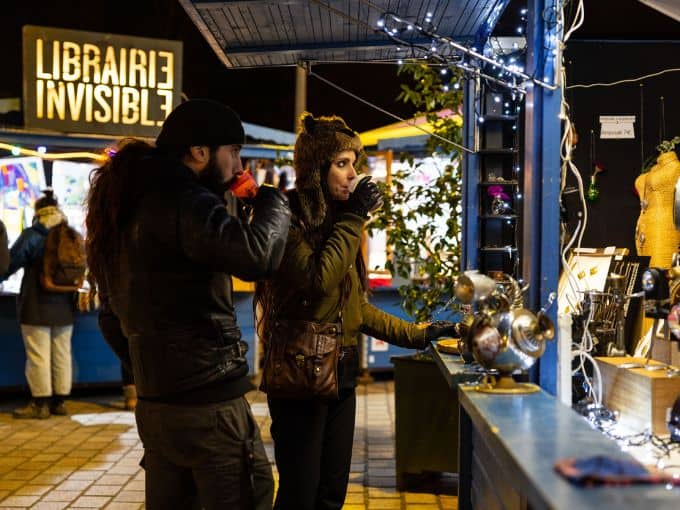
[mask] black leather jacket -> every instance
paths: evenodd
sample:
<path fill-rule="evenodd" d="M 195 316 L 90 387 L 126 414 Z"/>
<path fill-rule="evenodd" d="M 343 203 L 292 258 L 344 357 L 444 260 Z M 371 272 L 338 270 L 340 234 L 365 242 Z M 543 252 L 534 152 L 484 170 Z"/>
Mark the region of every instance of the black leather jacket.
<path fill-rule="evenodd" d="M 290 221 L 290 212 L 285 196 L 274 188 L 261 189 L 254 201 L 249 218 L 230 215 L 219 197 L 200 185 L 194 173 L 182 164 L 167 169 L 157 188 L 145 194 L 123 233 L 120 257 L 106 276 L 100 322 L 104 335 L 117 353 L 126 358 L 117 335 L 127 337 L 131 364 L 139 397 L 171 401 L 175 395 L 220 383 L 242 385 L 249 369 L 244 359 L 234 360 L 232 346 L 242 338 L 235 319 L 230 274 L 247 281 L 265 278 L 273 274 L 281 262 Z"/>

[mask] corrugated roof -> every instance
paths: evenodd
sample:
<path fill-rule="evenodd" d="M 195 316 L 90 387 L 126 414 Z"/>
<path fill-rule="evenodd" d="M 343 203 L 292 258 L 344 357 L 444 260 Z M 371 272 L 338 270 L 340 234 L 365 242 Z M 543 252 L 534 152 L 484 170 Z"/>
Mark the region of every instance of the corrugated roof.
<path fill-rule="evenodd" d="M 294 65 L 300 62 L 350 62 L 395 60 L 405 55 L 398 52 L 395 44 L 376 28 L 378 21 L 387 11 L 422 25 L 427 13 L 432 13 L 431 22 L 437 33 L 471 45 L 485 41 L 510 0 L 232 0 L 179 0 L 195 24 L 227 67 L 257 67 Z M 410 43 L 429 44 L 428 40 L 420 40 L 416 30 L 407 36 Z"/>

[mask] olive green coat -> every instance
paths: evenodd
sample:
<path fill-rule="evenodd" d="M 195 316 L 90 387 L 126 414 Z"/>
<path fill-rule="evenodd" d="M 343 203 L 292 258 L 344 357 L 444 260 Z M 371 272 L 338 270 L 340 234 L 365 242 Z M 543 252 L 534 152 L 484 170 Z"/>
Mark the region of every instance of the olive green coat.
<path fill-rule="evenodd" d="M 342 213 L 338 217 L 331 234 L 320 253 L 315 253 L 303 234 L 300 225 L 291 225 L 284 256 L 279 271 L 279 286 L 286 298 L 278 305 L 277 316 L 282 319 L 337 323 L 340 311 L 341 285 L 348 271 L 351 279 L 351 288 L 344 300 L 342 317 L 343 331 L 342 343 L 346 346 L 357 345 L 359 331 L 402 347 L 423 348 L 426 344 L 424 325 L 419 326 L 400 319 L 377 308 L 369 303 L 363 290 L 354 263 L 359 249 L 365 219 L 351 213 Z"/>

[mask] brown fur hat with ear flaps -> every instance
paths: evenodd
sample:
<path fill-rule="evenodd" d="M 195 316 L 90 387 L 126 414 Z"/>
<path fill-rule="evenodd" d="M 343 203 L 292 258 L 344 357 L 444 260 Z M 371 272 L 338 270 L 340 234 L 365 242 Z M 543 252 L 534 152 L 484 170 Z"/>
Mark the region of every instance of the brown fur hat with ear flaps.
<path fill-rule="evenodd" d="M 362 145 L 358 135 L 350 129 L 342 118 L 335 116 L 315 118 L 311 113 L 305 112 L 300 116 L 298 136 L 295 144 L 294 163 L 296 177 L 296 186 L 300 200 L 304 223 L 311 228 L 319 227 L 326 216 L 327 208 L 322 179 L 326 179 L 326 173 L 333 157 L 341 151 L 350 150 L 354 151 L 358 158 L 362 152 Z"/>

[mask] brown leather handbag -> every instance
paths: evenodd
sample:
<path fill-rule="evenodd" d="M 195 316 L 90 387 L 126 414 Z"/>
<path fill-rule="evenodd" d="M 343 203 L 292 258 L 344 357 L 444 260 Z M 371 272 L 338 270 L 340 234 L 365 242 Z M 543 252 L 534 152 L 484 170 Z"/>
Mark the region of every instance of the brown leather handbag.
<path fill-rule="evenodd" d="M 303 399 L 319 398 L 324 399 L 338 399 L 338 364 L 341 347 L 340 336 L 342 329 L 341 323 L 320 323 L 297 320 L 280 320 L 275 322 L 275 329 L 270 336 L 265 363 L 261 389 L 274 398 Z"/>

